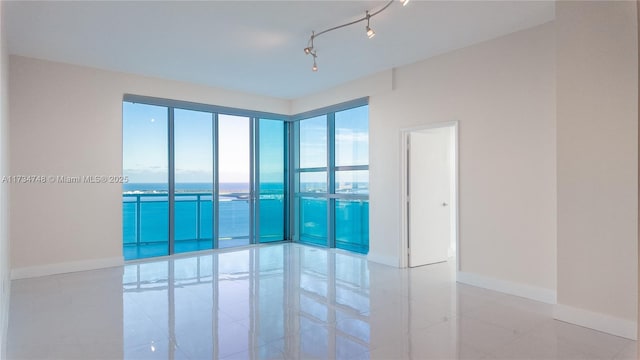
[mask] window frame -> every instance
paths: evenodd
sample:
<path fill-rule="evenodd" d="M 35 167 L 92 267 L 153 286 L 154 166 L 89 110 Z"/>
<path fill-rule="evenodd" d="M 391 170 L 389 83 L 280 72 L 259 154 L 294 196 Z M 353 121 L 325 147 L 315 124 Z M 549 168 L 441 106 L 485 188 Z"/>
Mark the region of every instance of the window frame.
<path fill-rule="evenodd" d="M 168 176 L 167 180 L 168 188 L 167 194 L 168 200 L 168 255 L 178 254 L 175 250 L 175 193 L 175 110 L 180 109 L 208 113 L 212 116 L 213 165 L 212 218 L 212 249 L 219 249 L 220 226 L 219 207 L 219 140 L 218 124 L 220 115 L 227 115 L 245 117 L 249 119 L 250 141 L 250 196 L 248 240 L 250 245 L 261 244 L 261 240 L 259 224 L 260 209 L 259 198 L 260 194 L 259 169 L 260 150 L 259 145 L 259 124 L 261 119 L 283 121 L 283 135 L 285 143 L 283 158 L 284 169 L 283 180 L 285 197 L 283 213 L 284 221 L 282 241 L 271 241 L 273 243 L 290 241 L 289 224 L 288 218 L 290 217 L 287 195 L 290 191 L 289 186 L 289 161 L 287 140 L 289 136 L 289 116 L 279 114 L 212 105 L 176 100 L 129 94 L 124 94 L 120 104 L 130 103 L 164 107 L 167 111 Z M 135 261 L 147 258 L 145 257 L 138 257 L 126 261 Z M 136 214 L 138 221 L 136 227 L 140 226 L 139 219 L 139 214 Z M 122 121 L 125 121 L 123 104 Z M 124 246 L 124 232 L 121 246 Z M 138 240 L 135 244 L 140 245 Z"/>
<path fill-rule="evenodd" d="M 327 199 L 326 247 L 336 248 L 335 206 L 337 200 L 352 200 L 369 201 L 369 193 L 364 194 L 350 193 L 336 193 L 336 171 L 369 171 L 369 161 L 364 165 L 336 166 L 336 137 L 335 128 L 336 113 L 347 110 L 364 106 L 370 106 L 368 97 L 346 102 L 328 107 L 322 108 L 292 116 L 293 126 L 293 159 L 291 168 L 293 173 L 292 196 L 291 213 L 295 215 L 291 225 L 292 242 L 307 243 L 301 239 L 302 233 L 300 222 L 301 202 L 303 198 Z M 327 134 L 326 154 L 327 158 L 326 167 L 300 168 L 300 122 L 315 118 L 320 116 L 326 116 L 327 124 L 326 128 Z M 317 192 L 300 192 L 299 174 L 311 172 L 326 172 L 327 191 L 323 193 Z"/>
<path fill-rule="evenodd" d="M 313 110 L 290 116 L 281 114 L 161 98 L 130 94 L 123 94 L 122 103 L 126 102 L 167 107 L 168 117 L 169 174 L 168 178 L 169 234 L 169 255 L 174 254 L 175 236 L 175 207 L 174 118 L 174 109 L 181 109 L 211 113 L 213 124 L 213 158 L 214 164 L 213 199 L 212 249 L 219 249 L 219 228 L 218 129 L 218 117 L 223 114 L 249 118 L 250 124 L 251 188 L 250 193 L 251 202 L 249 232 L 249 244 L 261 244 L 259 203 L 260 189 L 259 161 L 260 155 L 259 123 L 261 119 L 282 121 L 284 134 L 284 172 L 283 176 L 284 192 L 284 225 L 282 242 L 300 242 L 300 213 L 299 205 L 302 198 L 310 198 L 327 199 L 326 247 L 336 248 L 335 208 L 337 200 L 350 200 L 369 201 L 369 193 L 336 193 L 336 175 L 338 171 L 369 171 L 369 161 L 364 165 L 336 166 L 336 113 L 351 109 L 369 105 L 369 98 L 365 97 Z M 326 115 L 326 154 L 327 158 L 326 167 L 300 168 L 300 138 L 299 125 L 301 121 L 313 118 Z M 326 171 L 327 191 L 322 193 L 316 192 L 299 192 L 299 174 Z"/>

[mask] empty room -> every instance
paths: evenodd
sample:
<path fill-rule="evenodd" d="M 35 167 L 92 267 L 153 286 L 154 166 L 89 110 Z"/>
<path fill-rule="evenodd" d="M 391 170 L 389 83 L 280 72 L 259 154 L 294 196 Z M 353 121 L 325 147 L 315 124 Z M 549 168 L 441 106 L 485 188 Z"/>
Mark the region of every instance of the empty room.
<path fill-rule="evenodd" d="M 0 359 L 638 359 L 638 82 L 639 6 L 635 1 L 13 1 L 0 0 Z"/>

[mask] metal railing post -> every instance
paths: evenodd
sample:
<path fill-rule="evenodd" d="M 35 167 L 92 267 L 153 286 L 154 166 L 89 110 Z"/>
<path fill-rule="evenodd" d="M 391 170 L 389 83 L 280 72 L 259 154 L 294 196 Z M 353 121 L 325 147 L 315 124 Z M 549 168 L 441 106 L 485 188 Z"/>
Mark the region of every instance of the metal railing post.
<path fill-rule="evenodd" d="M 201 196 L 199 193 L 197 196 L 197 203 L 196 212 L 197 210 L 196 219 L 196 240 L 200 240 L 201 234 L 200 224 L 201 218 Z"/>
<path fill-rule="evenodd" d="M 136 195 L 136 243 L 138 247 L 140 245 L 141 233 L 140 235 L 141 225 L 141 197 L 140 195 Z"/>

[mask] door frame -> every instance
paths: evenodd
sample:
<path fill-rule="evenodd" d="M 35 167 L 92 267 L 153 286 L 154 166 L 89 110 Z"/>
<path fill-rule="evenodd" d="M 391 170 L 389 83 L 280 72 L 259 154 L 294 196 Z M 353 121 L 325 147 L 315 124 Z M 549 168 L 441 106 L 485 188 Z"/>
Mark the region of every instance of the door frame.
<path fill-rule="evenodd" d="M 459 240 L 460 236 L 459 217 L 459 126 L 458 121 L 450 121 L 427 124 L 408 128 L 402 128 L 400 133 L 401 139 L 401 149 L 400 154 L 401 158 L 400 185 L 400 240 L 399 244 L 400 264 L 400 268 L 407 268 L 409 263 L 409 246 L 408 236 L 409 232 L 408 195 L 408 181 L 409 159 L 408 154 L 409 148 L 408 144 L 410 133 L 419 131 L 437 128 L 453 127 L 453 152 L 452 156 L 454 177 L 453 176 L 454 199 L 451 200 L 454 215 L 451 220 L 454 224 L 456 250 L 455 248 L 456 266 L 456 270 L 460 271 L 460 245 Z"/>

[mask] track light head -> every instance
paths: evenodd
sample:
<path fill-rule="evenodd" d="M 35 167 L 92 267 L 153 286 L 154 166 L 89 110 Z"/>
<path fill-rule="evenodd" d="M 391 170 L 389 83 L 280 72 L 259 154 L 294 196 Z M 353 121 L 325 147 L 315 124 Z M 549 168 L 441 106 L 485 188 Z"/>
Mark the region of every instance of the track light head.
<path fill-rule="evenodd" d="M 401 4 L 404 6 L 406 6 L 409 2 L 411 0 L 400 0 Z"/>
<path fill-rule="evenodd" d="M 369 39 L 373 38 L 376 34 L 375 31 L 368 26 L 366 28 L 366 33 Z"/>
<path fill-rule="evenodd" d="M 312 71 L 314 72 L 317 72 L 318 71 L 318 67 L 315 61 L 315 59 L 312 67 Z"/>
<path fill-rule="evenodd" d="M 308 47 L 304 48 L 305 55 L 306 53 L 307 55 L 311 53 L 312 49 L 311 47 Z"/>

